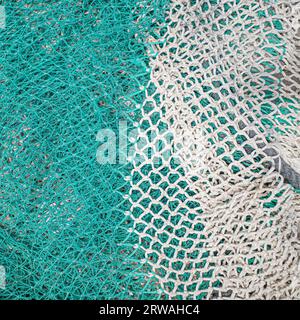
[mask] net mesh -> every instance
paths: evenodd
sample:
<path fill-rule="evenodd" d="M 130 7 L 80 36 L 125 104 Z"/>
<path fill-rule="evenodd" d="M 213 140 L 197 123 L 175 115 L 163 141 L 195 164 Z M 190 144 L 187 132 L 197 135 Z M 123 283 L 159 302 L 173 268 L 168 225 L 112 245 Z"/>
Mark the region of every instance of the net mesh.
<path fill-rule="evenodd" d="M 17 1 L 5 1 L 6 21 L 5 29 L 0 29 L 0 73 L 1 121 L 0 244 L 0 264 L 6 269 L 6 290 L 0 290 L 1 299 L 99 299 L 150 298 L 159 297 L 157 286 L 146 266 L 140 263 L 141 254 L 134 244 L 138 241 L 126 231 L 131 222 L 124 214 L 129 202 L 122 196 L 128 192 L 129 184 L 124 178 L 131 172 L 128 164 L 100 165 L 96 160 L 96 151 L 99 145 L 95 138 L 98 130 L 104 127 L 116 130 L 120 120 L 127 120 L 129 129 L 137 109 L 135 105 L 142 102 L 144 94 L 140 87 L 150 79 L 146 69 L 148 57 L 146 39 L 162 14 L 163 1 L 112 0 L 90 1 Z"/>
<path fill-rule="evenodd" d="M 299 24 L 300 1 L 212 1 L 172 1 L 167 16 L 167 26 L 159 35 L 164 42 L 154 46 L 151 61 L 151 79 L 148 85 L 138 140 L 143 140 L 143 147 L 137 142 L 135 167 L 132 172 L 132 217 L 135 221 L 134 230 L 139 236 L 140 243 L 165 293 L 173 298 L 211 298 L 272 299 L 299 298 L 298 261 L 299 241 L 298 237 L 299 209 L 299 196 L 296 191 L 299 181 Z M 159 155 L 170 150 L 172 156 L 167 158 Z M 166 126 L 172 134 L 172 140 L 166 134 Z"/>
<path fill-rule="evenodd" d="M 0 264 L 6 268 L 6 286 L 0 293 L 2 299 L 173 299 L 258 298 L 268 299 L 300 298 L 298 265 L 300 201 L 299 134 L 299 1 L 235 0 L 122 0 L 33 1 L 16 0 L 3 3 L 6 13 L 5 28 L 0 29 L 1 164 L 0 197 Z M 129 144 L 134 152 L 130 163 L 120 163 L 121 154 L 117 152 L 117 164 L 99 164 L 96 160 L 98 130 L 103 128 L 118 132 L 120 121 L 125 122 L 134 139 Z"/>

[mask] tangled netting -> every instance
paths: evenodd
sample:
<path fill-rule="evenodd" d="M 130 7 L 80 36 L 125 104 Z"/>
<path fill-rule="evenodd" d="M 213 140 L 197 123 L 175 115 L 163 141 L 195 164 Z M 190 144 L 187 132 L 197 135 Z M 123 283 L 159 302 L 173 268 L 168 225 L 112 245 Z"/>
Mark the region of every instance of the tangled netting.
<path fill-rule="evenodd" d="M 160 294 L 155 281 L 145 265 L 141 263 L 141 253 L 134 245 L 137 241 L 136 237 L 128 232 L 131 221 L 123 214 L 128 208 L 128 201 L 122 196 L 128 192 L 129 183 L 125 178 L 131 172 L 128 164 L 100 165 L 96 160 L 96 151 L 99 145 L 95 137 L 100 128 L 109 128 L 116 131 L 120 120 L 127 120 L 129 129 L 136 113 L 136 105 L 141 103 L 145 95 L 141 87 L 149 82 L 147 39 L 163 15 L 165 4 L 162 0 L 37 1 L 16 0 L 5 2 L 6 20 L 5 29 L 0 29 L 0 97 L 1 101 L 0 126 L 1 137 L 0 224 L 0 264 L 6 269 L 6 289 L 0 291 L 0 297 L 4 299 L 85 299 L 158 298 Z"/>
<path fill-rule="evenodd" d="M 135 167 L 132 171 L 131 194 L 131 216 L 135 222 L 133 231 L 139 235 L 140 244 L 165 293 L 172 298 L 218 298 L 267 299 L 300 298 L 299 275 L 299 230 L 300 198 L 297 191 L 300 169 L 299 95 L 300 91 L 299 29 L 300 1 L 194 0 L 173 0 L 167 15 L 167 25 L 153 41 L 162 40 L 150 52 L 151 79 L 147 86 L 147 97 L 142 107 L 143 117 L 140 123 L 139 140 L 143 140 L 143 147 L 137 142 Z M 171 150 L 171 156 L 167 158 L 160 155 Z M 166 132 L 172 132 L 174 139 L 167 138 Z M 149 148 L 152 156 L 144 157 Z"/>
<path fill-rule="evenodd" d="M 299 25 L 300 1 L 262 0 L 102 0 L 38 1 L 16 0 L 5 2 L 5 28 L 0 28 L 0 153 L 0 266 L 5 268 L 6 283 L 0 294 L 1 299 L 151 299 L 278 298 L 300 298 L 299 267 L 300 170 L 299 139 L 299 64 Z M 131 164 L 121 162 L 117 151 L 117 163 L 97 163 L 98 131 L 103 128 L 118 132 L 120 121 L 125 122 L 129 132 L 137 132 L 136 140 L 132 136 L 129 145 L 134 151 Z M 121 137 L 116 147 L 119 152 Z"/>

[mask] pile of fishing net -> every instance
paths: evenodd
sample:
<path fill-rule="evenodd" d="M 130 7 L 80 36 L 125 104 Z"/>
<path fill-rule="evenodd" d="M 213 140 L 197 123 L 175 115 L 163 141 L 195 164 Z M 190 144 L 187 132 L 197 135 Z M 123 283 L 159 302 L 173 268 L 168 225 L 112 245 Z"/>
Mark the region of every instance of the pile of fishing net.
<path fill-rule="evenodd" d="M 5 269 L 6 285 L 0 292 L 1 299 L 203 299 L 280 299 L 300 297 L 299 269 L 300 167 L 300 78 L 300 1 L 262 0 L 164 0 L 36 1 L 17 0 L 5 2 L 5 28 L 0 29 L 0 96 L 1 100 L 0 231 L 0 263 Z M 125 152 L 120 145 L 129 137 Z M 126 132 L 120 133 L 121 124 L 126 124 Z"/>

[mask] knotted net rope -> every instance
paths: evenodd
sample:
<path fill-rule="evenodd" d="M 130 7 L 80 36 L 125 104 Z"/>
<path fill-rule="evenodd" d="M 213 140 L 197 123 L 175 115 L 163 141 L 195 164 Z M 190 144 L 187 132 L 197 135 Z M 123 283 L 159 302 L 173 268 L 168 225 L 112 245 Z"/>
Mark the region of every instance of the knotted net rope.
<path fill-rule="evenodd" d="M 153 23 L 162 18 L 164 1 L 117 0 L 83 1 L 38 1 L 17 0 L 3 2 L 6 15 L 5 28 L 0 30 L 0 130 L 1 134 L 0 151 L 1 155 L 0 174 L 0 264 L 5 268 L 6 286 L 0 293 L 2 299 L 105 299 L 154 298 L 159 296 L 156 285 L 146 267 L 140 263 L 142 256 L 134 246 L 137 242 L 136 237 L 127 232 L 131 223 L 124 213 L 128 207 L 128 201 L 122 197 L 129 191 L 129 183 L 124 179 L 130 172 L 129 164 L 99 164 L 96 160 L 96 153 L 99 143 L 96 139 L 97 132 L 102 128 L 116 130 L 121 120 L 128 121 L 129 130 L 137 109 L 135 105 L 142 102 L 144 94 L 140 87 L 147 84 L 149 77 L 147 70 L 147 38 L 153 30 Z"/>
<path fill-rule="evenodd" d="M 147 140 L 144 147 L 137 143 L 137 159 L 132 175 L 138 177 L 132 183 L 132 217 L 135 222 L 134 231 L 139 235 L 140 243 L 165 293 L 172 298 L 231 298 L 248 299 L 299 298 L 299 196 L 296 191 L 299 186 L 299 89 L 299 23 L 300 1 L 225 1 L 172 1 L 167 16 L 167 26 L 160 38 L 161 42 L 153 47 L 153 54 L 150 63 L 152 72 L 143 109 L 139 139 Z M 152 151 L 150 157 L 142 157 L 149 147 Z M 171 157 L 158 156 L 171 149 Z M 166 126 L 173 135 L 171 141 L 166 134 Z"/>
<path fill-rule="evenodd" d="M 4 299 L 136 299 L 147 298 L 200 299 L 231 298 L 245 299 L 299 298 L 299 220 L 300 212 L 299 185 L 299 1 L 263 0 L 125 0 L 32 1 L 15 0 L 2 3 L 5 8 L 5 28 L 0 28 L 0 102 L 1 106 L 0 225 L 0 265 L 5 267 L 6 284 L 0 295 Z M 130 144 L 135 151 L 130 163 L 100 164 L 96 161 L 97 131 L 102 128 L 118 131 L 120 121 L 127 122 L 128 132 L 138 132 Z"/>

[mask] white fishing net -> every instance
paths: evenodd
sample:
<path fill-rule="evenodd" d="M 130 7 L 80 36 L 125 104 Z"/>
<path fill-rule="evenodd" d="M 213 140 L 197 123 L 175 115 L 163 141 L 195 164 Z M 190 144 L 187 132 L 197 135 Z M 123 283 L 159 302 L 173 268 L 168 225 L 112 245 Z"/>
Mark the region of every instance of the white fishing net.
<path fill-rule="evenodd" d="M 167 18 L 167 26 L 150 40 L 153 51 L 149 50 L 151 73 L 151 79 L 147 88 L 147 99 L 141 107 L 143 116 L 139 124 L 139 134 L 136 145 L 131 194 L 131 215 L 134 221 L 133 231 L 139 235 L 140 245 L 145 251 L 146 258 L 159 282 L 164 296 L 171 298 L 202 298 L 279 299 L 300 297 L 299 276 L 299 238 L 300 198 L 298 193 L 300 166 L 299 124 L 300 62 L 299 24 L 300 1 L 234 0 L 178 0 L 171 2 Z M 145 157 L 145 150 L 153 150 L 150 156 Z M 171 154 L 166 157 L 162 155 L 167 151 Z"/>

